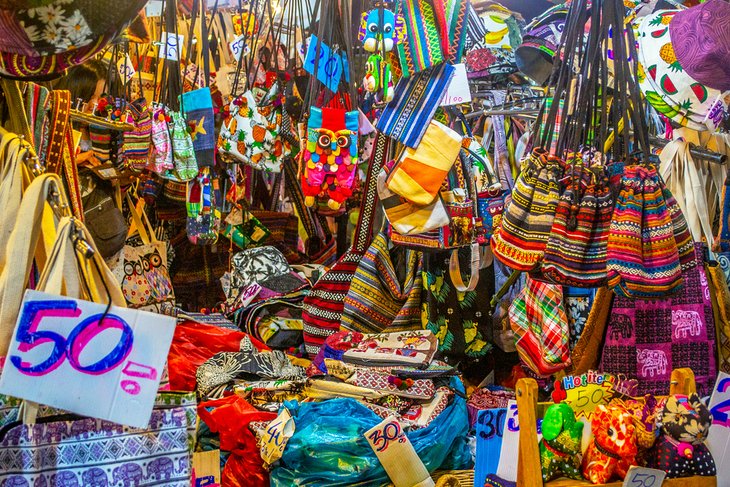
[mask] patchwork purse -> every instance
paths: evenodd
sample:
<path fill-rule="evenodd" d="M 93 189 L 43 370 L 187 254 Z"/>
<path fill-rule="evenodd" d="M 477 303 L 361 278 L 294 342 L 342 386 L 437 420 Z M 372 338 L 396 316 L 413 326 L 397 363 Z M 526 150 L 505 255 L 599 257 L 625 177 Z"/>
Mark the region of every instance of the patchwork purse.
<path fill-rule="evenodd" d="M 123 146 L 124 154 L 127 164 L 133 169 L 141 171 L 147 167 L 148 163 L 152 129 L 152 120 L 146 99 L 142 98 L 128 104 L 129 112 L 127 116 L 127 122 L 134 126 L 134 131 L 124 132 L 124 141 Z"/>
<path fill-rule="evenodd" d="M 181 97 L 181 105 L 184 109 L 187 124 L 190 129 L 190 133 L 196 160 L 198 167 L 207 167 L 215 165 L 215 125 L 212 96 L 210 88 L 207 87 L 183 93 Z"/>
<path fill-rule="evenodd" d="M 221 217 L 220 211 L 217 205 L 218 193 L 217 182 L 210 173 L 209 168 L 204 167 L 196 178 L 187 184 L 187 192 L 186 203 L 187 217 L 186 230 L 189 242 L 200 245 L 211 245 L 217 243 Z"/>
<path fill-rule="evenodd" d="M 189 181 L 196 177 L 198 173 L 198 168 L 192 139 L 190 134 L 187 129 L 187 125 L 184 117 L 180 112 L 170 111 L 170 115 L 172 122 L 172 135 L 171 137 L 174 168 L 173 172 L 167 172 L 166 177 L 183 181 Z"/>

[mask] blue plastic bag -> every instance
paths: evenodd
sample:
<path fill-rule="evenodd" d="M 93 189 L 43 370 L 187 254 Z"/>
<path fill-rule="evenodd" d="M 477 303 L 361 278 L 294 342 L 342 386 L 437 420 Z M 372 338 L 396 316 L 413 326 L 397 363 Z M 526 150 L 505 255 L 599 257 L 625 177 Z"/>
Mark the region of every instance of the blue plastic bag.
<path fill-rule="evenodd" d="M 306 486 L 376 486 L 385 484 L 390 480 L 364 436 L 365 432 L 382 421 L 380 417 L 354 399 L 334 399 L 316 403 L 305 403 L 289 402 L 285 404 L 295 419 L 296 431 L 289 441 L 282 457 L 277 466 L 271 473 L 271 487 Z M 427 427 L 406 434 L 429 472 L 439 469 L 457 470 L 472 468 L 472 457 L 467 443 L 468 419 L 465 399 L 457 394 L 446 409 Z M 450 386 L 460 393 L 464 394 L 464 386 L 458 378 L 452 378 Z"/>

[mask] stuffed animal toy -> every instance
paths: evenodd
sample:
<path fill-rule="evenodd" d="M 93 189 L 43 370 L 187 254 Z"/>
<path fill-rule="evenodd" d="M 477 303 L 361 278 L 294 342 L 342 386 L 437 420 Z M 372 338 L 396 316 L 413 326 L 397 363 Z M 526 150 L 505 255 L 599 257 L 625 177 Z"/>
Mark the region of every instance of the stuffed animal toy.
<path fill-rule="evenodd" d="M 583 478 L 580 471 L 581 459 L 581 442 L 584 423 L 576 421 L 573 410 L 567 403 L 553 404 L 546 410 L 542 424 L 542 439 L 539 444 L 543 481 L 547 482 L 563 474 L 568 477 L 577 480 Z"/>
<path fill-rule="evenodd" d="M 401 16 L 396 16 L 393 11 L 386 9 L 381 9 L 377 8 L 366 12 L 363 12 L 358 36 L 358 40 L 363 43 L 364 49 L 369 52 L 389 52 L 405 37 L 405 25 Z"/>
<path fill-rule="evenodd" d="M 692 394 L 688 397 L 684 395 L 674 395 L 667 398 L 660 417 L 662 435 L 657 439 L 651 460 L 651 467 L 666 471 L 668 478 L 686 477 L 695 475 L 706 476 L 716 476 L 716 466 L 712 456 L 705 442 L 712 420 L 711 413 L 696 394 Z"/>
<path fill-rule="evenodd" d="M 657 435 L 657 416 L 660 411 L 659 405 L 657 400 L 652 394 L 646 394 L 642 400 L 636 399 L 632 399 L 621 402 L 621 405 L 632 415 L 637 441 L 638 450 L 637 461 L 639 465 L 645 465 L 648 460 L 648 455 L 655 442 Z"/>
<path fill-rule="evenodd" d="M 370 55 L 366 64 L 366 73 L 363 82 L 363 86 L 365 90 L 372 93 L 376 93 L 376 100 L 388 103 L 393 99 L 394 94 L 393 90 L 394 86 L 393 81 L 390 64 L 379 54 Z"/>
<path fill-rule="evenodd" d="M 636 465 L 637 443 L 632 415 L 620 406 L 607 406 L 601 405 L 596 408 L 591 419 L 592 431 L 594 436 L 585 452 L 582 466 L 583 476 L 593 484 L 605 484 L 614 477 L 623 480 L 630 466 Z"/>

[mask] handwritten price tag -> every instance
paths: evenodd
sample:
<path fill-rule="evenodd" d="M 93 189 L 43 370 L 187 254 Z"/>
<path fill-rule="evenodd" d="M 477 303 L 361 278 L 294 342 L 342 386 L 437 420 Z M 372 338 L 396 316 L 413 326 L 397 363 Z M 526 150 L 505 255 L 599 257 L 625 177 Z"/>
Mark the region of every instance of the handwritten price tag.
<path fill-rule="evenodd" d="M 365 433 L 366 438 L 395 487 L 410 487 L 418 485 L 420 487 L 431 487 L 435 485 L 423 463 L 405 434 L 399 422 L 393 415 L 386 419 Z"/>
<path fill-rule="evenodd" d="M 454 105 L 471 102 L 472 98 L 471 95 L 465 65 L 464 63 L 454 64 L 455 71 L 447 89 L 447 92 L 441 102 L 442 106 Z"/>
<path fill-rule="evenodd" d="M 611 374 L 595 372 L 591 370 L 581 375 L 571 376 L 566 376 L 555 382 L 555 389 L 553 393 L 554 402 L 565 402 L 571 405 L 578 419 L 582 418 L 589 419 L 598 405 L 607 405 L 617 394 L 615 387 L 617 378 Z"/>
<path fill-rule="evenodd" d="M 25 295 L 0 380 L 0 393 L 59 408 L 70 412 L 136 427 L 146 427 L 149 421 L 164 365 L 175 328 L 174 318 L 136 310 L 113 307 L 105 317 L 105 305 L 29 290 Z"/>
<path fill-rule="evenodd" d="M 332 51 L 333 50 L 322 41 L 319 52 L 319 59 L 318 64 L 316 61 L 318 40 L 316 36 L 312 35 L 309 42 L 306 56 L 303 67 L 309 74 L 315 74 L 315 66 L 317 69 L 316 78 L 321 82 L 331 91 L 336 92 L 343 74 L 343 61 L 340 54 Z"/>
<path fill-rule="evenodd" d="M 124 58 L 119 60 L 117 67 L 121 78 L 123 79 L 125 84 L 133 78 L 136 73 L 136 71 L 128 54 Z"/>
<path fill-rule="evenodd" d="M 250 52 L 250 48 L 244 43 L 246 35 L 240 35 L 229 44 L 230 49 L 236 61 L 240 62 L 242 55 L 248 55 Z"/>
<path fill-rule="evenodd" d="M 623 487 L 660 487 L 662 484 L 667 473 L 661 470 L 635 466 L 631 466 L 623 482 Z"/>
<path fill-rule="evenodd" d="M 482 410 L 478 412 L 476 424 L 476 448 L 475 471 L 475 485 L 484 485 L 484 480 L 488 474 L 496 474 L 499 463 L 501 447 L 503 439 L 507 416 L 507 408 Z"/>
<path fill-rule="evenodd" d="M 730 485 L 730 375 L 720 371 L 709 403 L 709 408 L 713 418 L 713 422 L 709 432 L 707 443 L 711 453 L 715 461 L 717 470 L 717 486 L 726 486 Z"/>
<path fill-rule="evenodd" d="M 289 440 L 295 431 L 295 424 L 288 409 L 284 408 L 278 416 L 268 426 L 262 437 L 261 456 L 265 463 L 270 465 L 280 459 Z"/>
<path fill-rule="evenodd" d="M 161 36 L 161 40 L 158 52 L 158 57 L 174 61 L 179 61 L 184 40 L 184 36 L 180 34 L 178 35 L 163 32 Z"/>

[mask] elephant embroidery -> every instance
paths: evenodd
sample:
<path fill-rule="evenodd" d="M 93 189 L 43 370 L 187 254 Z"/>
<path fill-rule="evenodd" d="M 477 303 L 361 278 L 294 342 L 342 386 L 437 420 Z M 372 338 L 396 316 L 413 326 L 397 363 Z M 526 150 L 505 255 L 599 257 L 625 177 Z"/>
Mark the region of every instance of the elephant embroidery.
<path fill-rule="evenodd" d="M 124 429 L 122 425 L 113 422 L 102 420 L 101 423 L 100 428 L 105 434 L 109 436 L 113 436 L 116 434 L 124 434 Z"/>
<path fill-rule="evenodd" d="M 22 437 L 24 437 L 25 428 L 22 426 L 18 426 L 11 429 L 5 436 L 3 442 L 5 445 L 9 445 L 13 446 L 18 445 Z"/>
<path fill-rule="evenodd" d="M 699 314 L 695 311 L 672 310 L 672 322 L 674 326 L 674 338 L 686 338 L 700 335 L 702 331 L 704 324 Z"/>
<path fill-rule="evenodd" d="M 44 441 L 49 443 L 54 442 L 61 442 L 68 432 L 67 424 L 59 421 L 60 422 L 49 423 L 45 425 L 45 432 L 43 436 Z"/>
<path fill-rule="evenodd" d="M 79 483 L 78 478 L 76 474 L 70 471 L 59 471 L 51 476 L 50 481 L 50 485 L 58 487 L 79 487 Z"/>
<path fill-rule="evenodd" d="M 144 477 L 144 474 L 141 466 L 134 463 L 128 463 L 118 467 L 113 470 L 113 484 L 121 484 L 125 487 L 137 486 L 141 484 Z"/>
<path fill-rule="evenodd" d="M 29 484 L 25 477 L 21 475 L 15 475 L 5 479 L 0 486 L 3 487 L 29 487 Z"/>
<path fill-rule="evenodd" d="M 642 366 L 641 373 L 643 377 L 647 377 L 664 376 L 667 372 L 668 362 L 665 351 L 659 350 L 649 350 L 646 349 L 637 351 L 637 361 Z"/>
<path fill-rule="evenodd" d="M 616 313 L 611 317 L 611 326 L 610 335 L 611 339 L 617 341 L 629 338 L 631 337 L 633 330 L 633 324 L 629 315 Z"/>
<path fill-rule="evenodd" d="M 33 487 L 47 487 L 48 483 L 47 484 L 46 477 L 42 474 L 40 474 L 35 480 L 33 483 Z"/>
<path fill-rule="evenodd" d="M 161 457 L 150 462 L 147 466 L 147 478 L 149 479 L 153 477 L 157 480 L 162 480 L 164 475 L 165 480 L 169 480 L 171 476 L 175 473 L 175 468 L 172 459 L 165 457 Z"/>
<path fill-rule="evenodd" d="M 71 426 L 70 430 L 69 435 L 73 437 L 78 437 L 86 439 L 89 438 L 89 433 L 95 431 L 97 427 L 97 423 L 95 419 L 89 418 L 85 418 L 80 420 L 75 421 Z"/>
<path fill-rule="evenodd" d="M 189 458 L 188 456 L 184 456 L 179 459 L 178 464 L 178 468 L 176 472 L 178 474 L 184 474 L 186 475 L 190 473 L 190 463 Z"/>
<path fill-rule="evenodd" d="M 87 470 L 82 473 L 82 477 L 83 487 L 108 487 L 108 478 L 106 473 L 102 469 L 98 468 L 92 468 Z"/>

